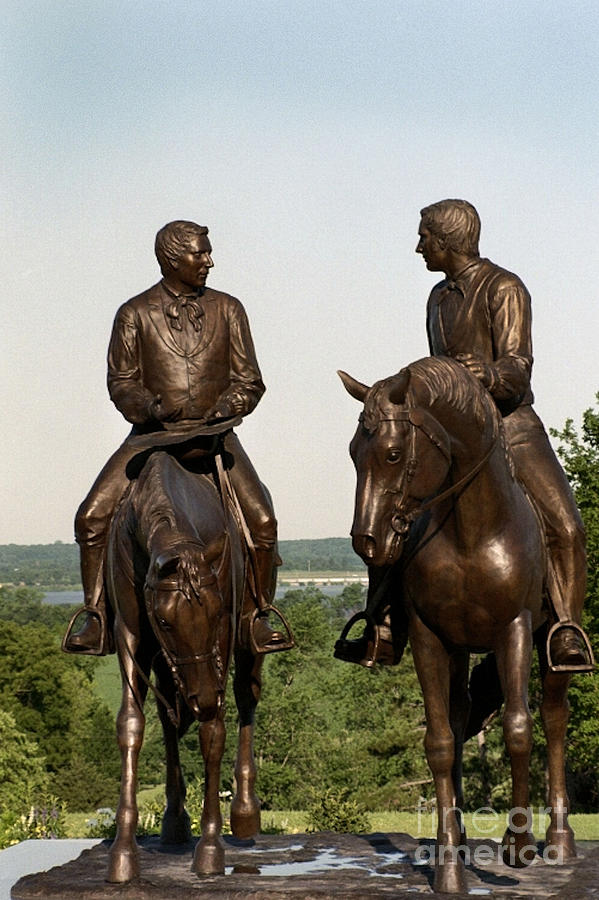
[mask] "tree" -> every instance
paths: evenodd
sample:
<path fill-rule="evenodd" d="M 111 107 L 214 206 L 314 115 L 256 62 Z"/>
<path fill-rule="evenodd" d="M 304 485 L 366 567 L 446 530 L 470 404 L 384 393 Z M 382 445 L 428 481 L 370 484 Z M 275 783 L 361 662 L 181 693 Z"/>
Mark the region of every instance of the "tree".
<path fill-rule="evenodd" d="M 56 636 L 46 626 L 20 625 L 0 620 L 0 709 L 11 714 L 19 731 L 38 744 L 45 758 L 47 771 L 51 777 L 51 788 L 74 809 L 87 808 L 88 797 L 81 797 L 75 788 L 67 787 L 73 781 L 83 759 L 93 767 L 89 780 L 94 789 L 101 783 L 105 789 L 112 783 L 112 794 L 104 799 L 106 803 L 111 802 L 118 792 L 118 774 L 120 770 L 112 719 L 108 710 L 93 692 L 93 676 L 96 660 L 67 657 L 60 649 Z"/>
<path fill-rule="evenodd" d="M 559 440 L 558 452 L 575 493 L 576 499 L 584 521 L 587 537 L 587 561 L 588 579 L 583 624 L 594 647 L 595 654 L 599 654 L 599 411 L 589 408 L 583 414 L 581 432 L 577 432 L 571 419 L 567 420 L 562 431 L 552 429 L 551 434 Z M 571 711 L 567 742 L 569 766 L 572 776 L 572 795 L 577 807 L 585 811 L 596 810 L 599 799 L 599 684 L 596 676 L 575 676 L 572 681 L 570 692 Z"/>
<path fill-rule="evenodd" d="M 22 813 L 34 799 L 47 789 L 49 780 L 44 758 L 37 743 L 24 733 L 18 729 L 14 716 L 0 708 L 0 808 L 2 812 Z"/>

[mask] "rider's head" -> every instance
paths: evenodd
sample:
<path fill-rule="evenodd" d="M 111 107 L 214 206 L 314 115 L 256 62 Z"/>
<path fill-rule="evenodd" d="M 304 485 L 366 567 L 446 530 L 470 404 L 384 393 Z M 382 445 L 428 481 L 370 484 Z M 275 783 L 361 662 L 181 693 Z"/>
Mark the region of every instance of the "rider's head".
<path fill-rule="evenodd" d="M 447 199 L 428 206 L 421 210 L 422 225 L 438 238 L 444 248 L 465 256 L 479 256 L 480 219 L 477 212 L 473 205 L 463 200 Z"/>
<path fill-rule="evenodd" d="M 167 224 L 158 231 L 155 242 L 155 252 L 163 275 L 167 274 L 172 268 L 190 248 L 195 239 L 208 234 L 208 228 L 188 221 L 177 220 Z"/>

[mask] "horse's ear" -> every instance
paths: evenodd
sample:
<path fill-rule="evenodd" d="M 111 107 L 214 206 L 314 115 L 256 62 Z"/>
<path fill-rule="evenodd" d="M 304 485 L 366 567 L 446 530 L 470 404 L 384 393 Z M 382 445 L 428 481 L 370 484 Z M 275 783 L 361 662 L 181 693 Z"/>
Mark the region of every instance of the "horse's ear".
<path fill-rule="evenodd" d="M 369 389 L 369 387 L 358 381 L 344 371 L 338 370 L 337 373 L 342 381 L 347 392 L 353 397 L 361 402 L 363 402 Z"/>
<path fill-rule="evenodd" d="M 153 571 L 154 575 L 158 580 L 166 577 L 176 572 L 178 565 L 180 556 L 179 553 L 173 550 L 168 550 L 159 554 L 154 561 Z"/>
<path fill-rule="evenodd" d="M 405 397 L 410 381 L 410 370 L 407 368 L 403 368 L 398 374 L 395 379 L 389 392 L 389 401 L 395 405 L 402 405 L 405 401 Z"/>

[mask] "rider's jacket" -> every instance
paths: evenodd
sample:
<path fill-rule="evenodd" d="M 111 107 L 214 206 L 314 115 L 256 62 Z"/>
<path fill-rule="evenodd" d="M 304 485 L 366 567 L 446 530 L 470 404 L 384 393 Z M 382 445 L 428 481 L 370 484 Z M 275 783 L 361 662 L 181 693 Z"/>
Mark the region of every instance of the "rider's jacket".
<path fill-rule="evenodd" d="M 236 415 L 245 415 L 254 409 L 265 390 L 257 360 L 245 310 L 237 299 L 225 293 L 208 288 L 196 299 L 201 307 L 197 331 L 184 324 L 183 331 L 175 329 L 167 312 L 173 299 L 160 282 L 122 305 L 116 314 L 108 352 L 108 388 L 112 400 L 125 418 L 136 426 L 142 426 L 148 422 L 148 407 L 150 400 L 160 395 L 164 409 L 181 409 L 180 419 L 199 419 L 216 403 L 227 403 Z M 181 319 L 186 322 L 184 310 Z"/>
<path fill-rule="evenodd" d="M 518 277 L 486 259 L 476 258 L 452 281 L 446 278 L 433 288 L 427 306 L 427 330 L 431 355 L 455 357 L 460 354 L 473 355 L 490 366 L 493 382 L 489 389 L 504 417 L 521 405 L 530 405 L 533 401 L 530 380 L 533 360 L 531 334 L 531 301 L 527 289 Z"/>

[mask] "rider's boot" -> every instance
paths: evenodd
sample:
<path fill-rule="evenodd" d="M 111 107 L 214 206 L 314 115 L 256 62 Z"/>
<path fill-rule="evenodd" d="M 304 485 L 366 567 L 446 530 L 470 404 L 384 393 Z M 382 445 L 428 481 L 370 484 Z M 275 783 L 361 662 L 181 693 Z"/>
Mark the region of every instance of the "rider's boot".
<path fill-rule="evenodd" d="M 61 646 L 65 652 L 88 655 L 107 655 L 112 649 L 107 621 L 103 571 L 104 555 L 104 546 L 82 544 L 80 545 L 81 561 L 81 574 L 84 593 L 84 607 L 78 611 L 71 620 Z M 72 630 L 76 620 L 84 614 L 84 622 L 76 632 Z"/>
<path fill-rule="evenodd" d="M 348 623 L 335 645 L 334 656 L 339 659 L 369 668 L 376 664 L 385 665 L 396 665 L 401 659 L 406 642 L 405 629 L 396 629 L 400 640 L 395 640 L 392 626 L 391 607 L 386 599 L 386 587 L 384 583 L 389 577 L 390 573 L 388 567 L 370 568 L 368 570 L 369 580 L 368 597 L 365 612 L 354 616 Z M 360 637 L 352 639 L 345 637 L 358 620 L 366 620 L 366 626 Z"/>
<path fill-rule="evenodd" d="M 273 549 L 255 549 L 255 597 L 246 589 L 240 626 L 240 644 L 253 653 L 267 653 L 290 648 L 293 644 L 290 634 L 272 628 L 268 620 L 270 610 L 276 587 L 276 567 L 282 563 L 275 546 Z"/>
<path fill-rule="evenodd" d="M 586 579 L 579 573 L 586 571 L 584 558 L 580 560 L 580 565 L 575 567 L 574 554 L 563 549 L 553 547 L 551 553 L 550 596 L 557 620 L 550 630 L 548 641 L 548 655 L 550 666 L 559 671 L 591 671 L 594 667 L 594 659 L 590 643 L 580 624 L 586 589 Z"/>

